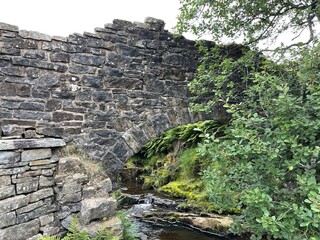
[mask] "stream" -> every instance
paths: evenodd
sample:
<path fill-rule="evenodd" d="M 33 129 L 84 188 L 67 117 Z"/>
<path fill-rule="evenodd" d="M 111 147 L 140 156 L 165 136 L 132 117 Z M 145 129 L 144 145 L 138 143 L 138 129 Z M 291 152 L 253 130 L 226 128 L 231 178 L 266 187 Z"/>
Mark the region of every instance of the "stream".
<path fill-rule="evenodd" d="M 135 181 L 127 181 L 122 184 L 122 193 L 124 194 L 125 198 L 128 197 L 123 203 L 121 207 L 128 210 L 128 215 L 132 217 L 137 224 L 139 233 L 141 233 L 140 240 L 182 240 L 225 240 L 230 238 L 222 237 L 194 229 L 181 224 L 172 223 L 165 221 L 161 221 L 161 214 L 160 217 L 160 221 L 149 220 L 143 217 L 145 212 L 152 211 L 156 212 L 164 210 L 176 210 L 176 206 L 182 201 L 165 195 L 164 195 L 154 190 L 143 190 L 140 184 Z"/>

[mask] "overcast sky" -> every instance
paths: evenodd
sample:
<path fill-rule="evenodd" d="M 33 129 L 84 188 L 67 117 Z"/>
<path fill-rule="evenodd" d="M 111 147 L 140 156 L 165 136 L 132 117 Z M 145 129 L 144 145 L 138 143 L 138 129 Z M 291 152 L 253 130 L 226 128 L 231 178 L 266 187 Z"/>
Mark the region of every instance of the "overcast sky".
<path fill-rule="evenodd" d="M 164 20 L 166 23 L 165 29 L 170 30 L 175 25 L 177 16 L 179 12 L 179 0 L 49 0 L 2 0 L 0 4 L 1 9 L 0 18 L 0 22 L 16 25 L 21 29 L 26 30 L 32 30 L 51 35 L 62 36 L 67 36 L 73 33 L 94 32 L 94 27 L 103 27 L 105 23 L 112 23 L 112 19 L 121 19 L 123 20 L 143 22 L 146 17 L 154 17 Z"/>

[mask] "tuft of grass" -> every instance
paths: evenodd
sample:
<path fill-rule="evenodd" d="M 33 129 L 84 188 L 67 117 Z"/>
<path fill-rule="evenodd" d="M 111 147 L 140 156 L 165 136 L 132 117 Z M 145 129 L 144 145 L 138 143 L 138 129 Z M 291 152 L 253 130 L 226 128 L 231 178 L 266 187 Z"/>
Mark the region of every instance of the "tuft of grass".
<path fill-rule="evenodd" d="M 98 180 L 102 180 L 106 178 L 107 176 L 104 170 L 101 162 L 96 162 L 91 159 L 88 155 L 79 149 L 77 147 L 75 144 L 69 144 L 63 148 L 59 150 L 59 153 L 60 157 L 72 157 L 79 158 L 83 167 L 88 175 L 90 180 L 94 179 Z"/>

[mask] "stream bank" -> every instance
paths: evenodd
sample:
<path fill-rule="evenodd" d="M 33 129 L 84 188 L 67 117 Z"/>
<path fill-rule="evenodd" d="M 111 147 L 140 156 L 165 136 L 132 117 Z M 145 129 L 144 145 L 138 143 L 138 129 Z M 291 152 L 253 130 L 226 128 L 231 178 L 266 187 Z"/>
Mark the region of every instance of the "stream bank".
<path fill-rule="evenodd" d="M 234 238 L 229 229 L 232 221 L 231 217 L 212 214 L 196 214 L 196 213 L 180 211 L 177 207 L 184 202 L 184 200 L 167 196 L 151 189 L 142 189 L 142 185 L 134 181 L 126 181 L 122 183 L 121 194 L 119 198 L 119 204 L 121 209 L 127 209 L 128 216 L 135 220 L 138 226 L 141 235 L 140 239 L 157 239 L 161 240 L 190 239 L 205 240 L 209 239 L 218 240 L 222 240 Z"/>

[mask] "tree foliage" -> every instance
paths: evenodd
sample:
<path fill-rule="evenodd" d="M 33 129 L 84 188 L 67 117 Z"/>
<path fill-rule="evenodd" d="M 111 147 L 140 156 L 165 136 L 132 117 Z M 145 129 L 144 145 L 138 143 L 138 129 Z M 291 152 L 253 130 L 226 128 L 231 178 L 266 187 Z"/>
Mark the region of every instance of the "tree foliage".
<path fill-rule="evenodd" d="M 293 32 L 294 36 L 295 42 L 287 45 L 301 45 L 298 38 L 306 34 L 310 36 L 303 43 L 311 43 L 319 38 L 319 31 L 315 30 L 319 28 L 320 16 L 320 2 L 317 0 L 307 0 L 303 1 L 293 0 L 257 0 L 253 1 L 241 0 L 180 0 L 181 4 L 179 20 L 176 29 L 181 33 L 190 31 L 197 35 L 210 34 L 216 43 L 221 43 L 227 37 L 233 40 L 243 38 L 245 44 L 255 44 L 262 40 L 267 39 L 276 40 L 278 36 L 289 31 Z"/>
<path fill-rule="evenodd" d="M 225 106 L 232 115 L 232 119 L 225 132 L 225 136 L 221 138 L 210 136 L 205 143 L 200 145 L 199 152 L 212 160 L 212 167 L 207 169 L 204 173 L 204 178 L 212 200 L 222 210 L 235 206 L 243 211 L 236 221 L 233 230 L 237 233 L 248 232 L 252 233 L 252 239 L 261 239 L 263 235 L 283 239 L 307 239 L 319 237 L 320 217 L 320 111 L 320 45 L 316 49 L 303 51 L 303 58 L 295 62 L 289 61 L 279 65 L 267 60 L 263 61 L 258 70 L 253 71 L 249 60 L 247 65 L 252 71 L 245 76 L 246 80 L 251 82 L 244 91 L 245 100 L 238 102 L 227 101 L 234 92 L 233 88 L 228 89 L 224 88 L 225 74 L 217 75 L 210 79 L 215 82 L 216 99 L 224 102 Z M 219 64 L 221 72 L 232 72 L 234 66 L 246 64 L 240 57 L 233 62 L 229 59 Z M 198 104 L 199 109 L 204 105 Z"/>
<path fill-rule="evenodd" d="M 252 239 L 260 239 L 264 236 L 268 238 L 297 240 L 304 239 L 320 239 L 320 75 L 320 51 L 319 38 L 320 4 L 318 0 L 297 1 L 293 0 L 260 0 L 254 1 L 232 0 L 183 0 L 177 28 L 180 32 L 191 30 L 198 35 L 209 33 L 217 43 L 221 43 L 225 36 L 232 39 L 243 38 L 244 45 L 217 46 L 208 49 L 204 44 L 199 44 L 199 48 L 203 55 L 196 78 L 189 84 L 193 97 L 192 110 L 210 112 L 216 104 L 223 105 L 231 115 L 231 120 L 222 137 L 208 135 L 206 141 L 199 146 L 199 154 L 211 160 L 211 164 L 202 174 L 211 199 L 221 211 L 236 207 L 241 213 L 235 220 L 233 231 L 239 234 L 246 232 L 250 234 Z M 292 31 L 298 37 L 308 31 L 308 38 L 304 43 L 290 42 L 282 49 L 289 50 L 293 60 L 282 58 L 280 63 L 274 63 L 260 53 L 249 49 L 246 44 L 256 47 L 259 42 L 266 39 L 275 39 L 288 30 Z"/>

